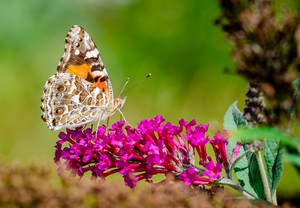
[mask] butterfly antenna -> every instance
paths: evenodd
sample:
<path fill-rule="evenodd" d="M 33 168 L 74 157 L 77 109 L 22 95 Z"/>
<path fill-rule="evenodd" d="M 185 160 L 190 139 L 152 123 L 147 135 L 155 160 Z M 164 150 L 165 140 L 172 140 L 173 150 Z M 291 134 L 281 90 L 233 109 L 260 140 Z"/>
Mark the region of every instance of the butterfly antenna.
<path fill-rule="evenodd" d="M 132 89 L 138 85 L 151 76 L 151 73 L 149 73 L 146 77 L 132 87 L 120 95 L 122 96 Z"/>
<path fill-rule="evenodd" d="M 128 77 L 121 91 L 120 92 L 118 97 L 120 97 L 120 96 L 128 82 L 129 82 L 129 78 Z"/>

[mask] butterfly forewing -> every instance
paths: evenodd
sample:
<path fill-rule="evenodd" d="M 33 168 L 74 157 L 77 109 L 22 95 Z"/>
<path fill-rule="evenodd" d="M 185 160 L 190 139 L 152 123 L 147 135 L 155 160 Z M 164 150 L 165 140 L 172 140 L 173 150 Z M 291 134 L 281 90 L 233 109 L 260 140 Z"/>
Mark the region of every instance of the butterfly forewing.
<path fill-rule="evenodd" d="M 103 63 L 102 59 L 96 46 L 89 34 L 81 27 L 74 25 L 70 30 L 67 35 L 65 42 L 65 52 L 57 68 L 57 73 L 71 73 L 84 79 L 99 88 L 107 95 L 109 99 L 113 100 L 113 93 L 109 77 Z"/>

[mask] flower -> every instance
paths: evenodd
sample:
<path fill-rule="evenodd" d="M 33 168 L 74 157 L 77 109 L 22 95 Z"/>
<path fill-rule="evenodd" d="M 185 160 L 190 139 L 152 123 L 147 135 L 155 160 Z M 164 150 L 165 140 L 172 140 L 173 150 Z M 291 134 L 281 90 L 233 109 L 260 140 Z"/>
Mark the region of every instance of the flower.
<path fill-rule="evenodd" d="M 232 165 L 235 161 L 237 158 L 240 148 L 243 144 L 241 141 L 237 141 L 236 147 L 235 148 L 230 159 L 230 164 Z"/>
<path fill-rule="evenodd" d="M 197 173 L 194 168 L 189 168 L 179 176 L 179 179 L 183 181 L 186 185 L 207 185 L 214 182 L 214 180 L 209 178 L 198 177 Z"/>
<path fill-rule="evenodd" d="M 210 142 L 214 150 L 216 157 L 217 162 L 222 163 L 224 166 L 225 171 L 228 177 L 229 171 L 229 164 L 227 154 L 227 150 L 226 145 L 228 141 L 229 135 L 227 131 L 225 130 L 223 130 L 223 132 L 218 131 L 214 136 L 214 140 L 211 140 Z"/>
<path fill-rule="evenodd" d="M 98 127 L 97 132 L 93 132 L 91 127 L 84 130 L 81 126 L 73 130 L 67 129 L 67 133 L 60 132 L 59 139 L 56 144 L 56 150 L 54 160 L 59 167 L 59 174 L 64 170 L 71 170 L 71 175 L 81 177 L 88 172 L 90 172 L 93 180 L 100 178 L 104 179 L 108 176 L 117 173 L 122 174 L 126 186 L 134 188 L 137 182 L 144 180 L 153 184 L 151 180 L 152 176 L 159 174 L 166 175 L 170 173 L 174 175 L 177 180 L 181 180 L 188 185 L 209 185 L 215 182 L 215 180 L 221 177 L 220 172 L 223 166 L 219 163 L 214 164 L 207 155 L 205 146 L 209 141 L 218 148 L 224 143 L 220 142 L 223 135 L 215 134 L 214 141 L 210 141 L 208 136 L 204 136 L 208 129 L 209 125 L 196 125 L 196 121 L 186 122 L 183 118 L 179 122 L 179 126 L 174 125 L 169 122 L 162 124 L 166 120 L 161 116 L 157 116 L 153 119 L 149 120 L 145 119 L 138 123 L 138 128 L 133 128 L 125 125 L 124 121 L 115 122 L 110 129 L 104 126 Z M 194 165 L 195 157 L 195 151 L 199 154 L 201 168 Z"/>
<path fill-rule="evenodd" d="M 204 171 L 203 174 L 204 175 L 208 176 L 210 178 L 217 179 L 221 176 L 220 172 L 222 171 L 222 166 L 221 164 L 217 162 L 215 166 L 213 161 L 209 161 L 205 166 L 207 169 L 207 171 Z"/>

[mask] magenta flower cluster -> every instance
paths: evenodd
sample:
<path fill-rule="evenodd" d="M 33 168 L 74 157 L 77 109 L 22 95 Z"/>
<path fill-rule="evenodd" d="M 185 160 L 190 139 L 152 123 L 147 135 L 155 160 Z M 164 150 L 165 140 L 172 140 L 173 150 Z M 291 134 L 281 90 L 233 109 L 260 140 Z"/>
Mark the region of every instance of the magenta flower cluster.
<path fill-rule="evenodd" d="M 171 123 L 162 124 L 164 120 L 161 115 L 152 120 L 143 120 L 139 123 L 137 129 L 128 126 L 124 127 L 125 121 L 120 121 L 112 125 L 110 129 L 104 126 L 98 128 L 97 134 L 90 128 L 83 130 L 81 127 L 74 130 L 67 129 L 67 133 L 61 132 L 59 135 L 60 140 L 56 143 L 55 161 L 59 166 L 59 173 L 66 169 L 71 171 L 71 175 L 81 177 L 86 173 L 90 171 L 94 180 L 99 177 L 104 179 L 108 176 L 117 173 L 122 175 L 126 185 L 133 188 L 138 181 L 145 180 L 152 183 L 151 179 L 153 175 L 173 173 L 177 179 L 182 181 L 188 185 L 208 185 L 214 183 L 222 177 L 220 173 L 224 167 L 227 174 L 228 169 L 228 160 L 226 152 L 227 135 L 226 131 L 215 133 L 214 140 L 210 140 L 205 134 L 208 129 L 208 125 L 196 125 L 196 121 L 186 122 L 183 118 L 179 122 L 179 126 L 172 125 Z M 208 142 L 212 145 L 216 155 L 216 163 L 213 162 L 211 157 L 207 157 L 206 146 Z M 195 165 L 195 160 L 199 160 L 199 165 Z M 200 158 L 195 158 L 196 152 Z"/>

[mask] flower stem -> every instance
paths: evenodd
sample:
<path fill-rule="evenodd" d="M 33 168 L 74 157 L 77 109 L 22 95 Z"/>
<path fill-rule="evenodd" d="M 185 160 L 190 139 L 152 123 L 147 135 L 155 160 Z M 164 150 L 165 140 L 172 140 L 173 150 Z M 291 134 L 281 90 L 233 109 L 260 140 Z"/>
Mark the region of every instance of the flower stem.
<path fill-rule="evenodd" d="M 278 206 L 277 202 L 276 191 L 276 189 L 272 195 L 272 201 L 274 205 Z"/>
<path fill-rule="evenodd" d="M 273 203 L 271 193 L 269 184 L 268 180 L 264 166 L 263 160 L 262 158 L 261 151 L 259 151 L 255 152 L 255 153 L 258 164 L 259 169 L 261 176 L 264 188 L 264 193 L 265 191 L 266 198 L 268 202 Z"/>
<path fill-rule="evenodd" d="M 236 190 L 242 194 L 248 199 L 258 199 L 258 198 L 254 196 L 250 193 L 241 187 L 234 181 L 230 179 L 226 178 L 222 178 L 218 183 L 220 185 L 227 185 L 231 187 Z"/>

